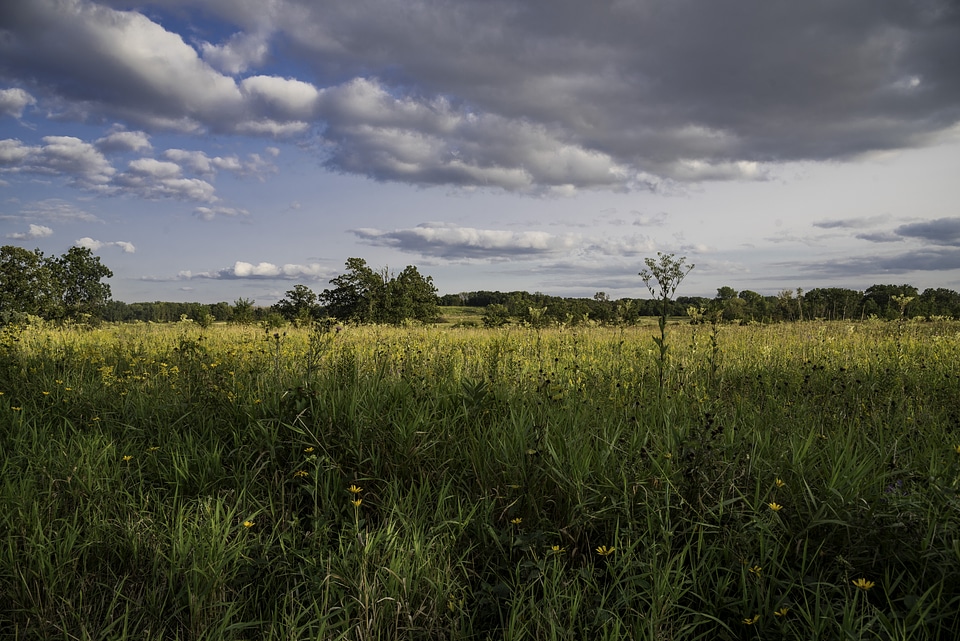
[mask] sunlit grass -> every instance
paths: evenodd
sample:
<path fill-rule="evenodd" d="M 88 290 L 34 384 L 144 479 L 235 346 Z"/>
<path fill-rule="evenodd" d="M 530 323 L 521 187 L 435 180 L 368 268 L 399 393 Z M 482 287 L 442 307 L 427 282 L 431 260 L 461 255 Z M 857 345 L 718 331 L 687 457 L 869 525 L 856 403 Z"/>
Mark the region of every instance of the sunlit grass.
<path fill-rule="evenodd" d="M 0 626 L 11 638 L 296 639 L 612 638 L 663 639 L 957 638 L 960 600 L 960 324 L 946 322 L 900 325 L 870 322 L 707 328 L 672 323 L 663 397 L 651 337 L 657 328 L 349 328 L 268 330 L 253 327 L 137 324 L 87 330 L 32 327 L 0 335 L 0 519 L 6 539 L 0 559 Z"/>

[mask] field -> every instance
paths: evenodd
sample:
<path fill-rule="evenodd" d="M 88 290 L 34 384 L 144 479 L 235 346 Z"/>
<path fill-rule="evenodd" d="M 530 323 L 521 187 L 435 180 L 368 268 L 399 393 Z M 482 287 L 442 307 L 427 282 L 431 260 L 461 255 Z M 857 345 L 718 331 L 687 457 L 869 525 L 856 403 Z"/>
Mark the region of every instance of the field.
<path fill-rule="evenodd" d="M 662 389 L 652 328 L 328 328 L 272 330 L 235 326 L 200 327 L 188 323 L 6 330 L 0 338 L 0 595 L 0 639 L 265 639 L 957 639 L 960 629 L 960 323 L 809 323 L 736 327 L 670 325 Z"/>

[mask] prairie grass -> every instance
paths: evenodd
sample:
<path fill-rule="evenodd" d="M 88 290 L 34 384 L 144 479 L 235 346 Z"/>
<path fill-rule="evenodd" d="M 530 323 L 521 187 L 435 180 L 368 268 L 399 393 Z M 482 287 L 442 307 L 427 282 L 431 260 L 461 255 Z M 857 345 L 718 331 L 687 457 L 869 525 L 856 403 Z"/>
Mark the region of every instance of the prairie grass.
<path fill-rule="evenodd" d="M 198 327 L 193 324 L 105 326 L 99 329 L 7 328 L 0 337 L 0 637 L 15 639 L 804 639 L 956 639 L 960 633 L 960 324 L 867 322 L 707 328 L 671 324 L 662 396 L 652 326 L 620 329 L 306 328 Z"/>

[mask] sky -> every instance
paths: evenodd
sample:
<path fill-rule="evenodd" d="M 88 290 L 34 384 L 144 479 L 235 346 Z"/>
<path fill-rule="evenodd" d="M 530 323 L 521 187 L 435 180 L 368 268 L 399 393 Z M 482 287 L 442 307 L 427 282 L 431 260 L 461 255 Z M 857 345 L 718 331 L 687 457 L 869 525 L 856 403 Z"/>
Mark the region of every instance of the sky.
<path fill-rule="evenodd" d="M 299 283 L 321 292 L 353 256 L 390 273 L 415 264 L 444 294 L 480 290 L 524 290 L 562 296 L 648 297 L 638 272 L 656 252 L 673 253 L 695 266 L 676 294 L 712 297 L 721 285 L 771 295 L 785 289 L 899 284 L 960 289 L 960 4 L 953 0 L 155 0 L 4 0 L 0 5 L 0 242 L 59 256 L 73 245 L 91 248 L 114 273 L 109 282 L 117 301 L 275 302 Z"/>

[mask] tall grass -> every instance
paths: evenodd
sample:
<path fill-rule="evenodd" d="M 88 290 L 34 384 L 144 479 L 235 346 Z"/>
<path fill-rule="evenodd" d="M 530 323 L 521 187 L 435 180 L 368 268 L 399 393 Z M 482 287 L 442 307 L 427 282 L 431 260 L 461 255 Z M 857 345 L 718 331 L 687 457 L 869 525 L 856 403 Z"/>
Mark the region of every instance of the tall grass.
<path fill-rule="evenodd" d="M 809 323 L 763 327 L 723 327 L 718 334 L 682 324 L 673 327 L 662 396 L 650 329 L 453 329 L 327 328 L 274 330 L 182 324 L 7 330 L 0 338 L 0 525 L 0 636 L 16 639 L 811 639 L 953 639 L 960 636 L 960 331 L 960 324 Z"/>

